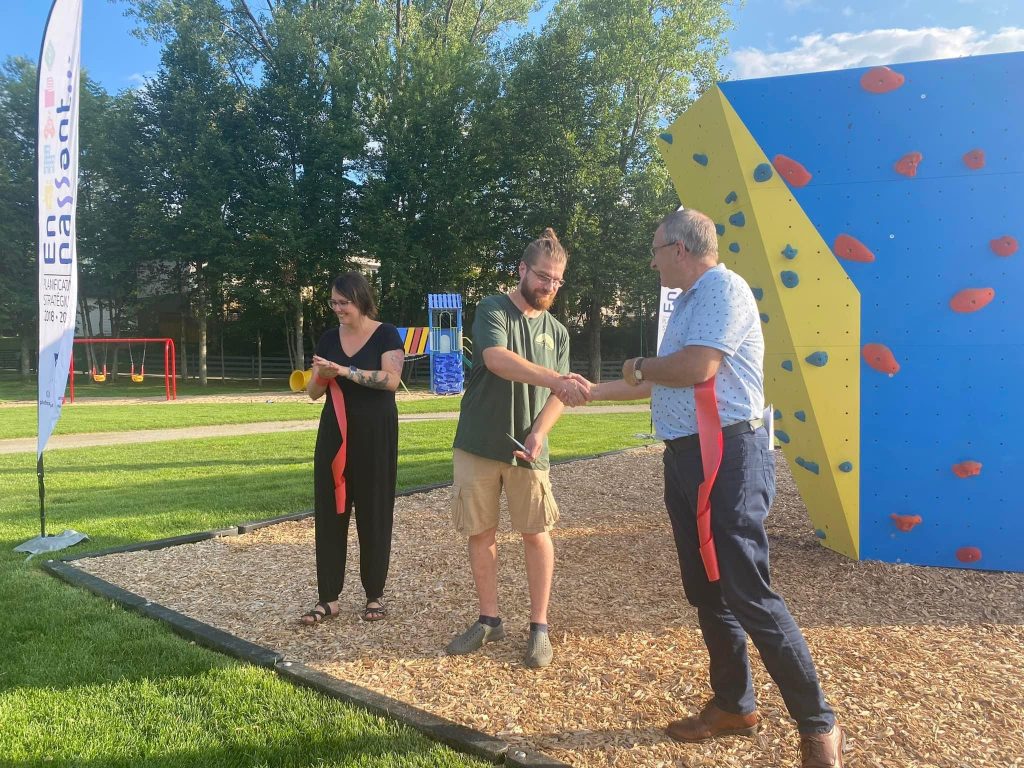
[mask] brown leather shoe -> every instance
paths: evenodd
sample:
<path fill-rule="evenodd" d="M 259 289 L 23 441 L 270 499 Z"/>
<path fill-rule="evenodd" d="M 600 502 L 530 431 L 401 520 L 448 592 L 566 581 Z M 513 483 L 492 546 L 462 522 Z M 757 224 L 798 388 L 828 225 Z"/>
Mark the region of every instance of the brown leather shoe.
<path fill-rule="evenodd" d="M 801 768 L 843 768 L 844 764 L 842 752 L 845 745 L 845 735 L 841 727 L 837 723 L 827 734 L 811 734 L 801 735 L 800 747 L 801 755 Z"/>
<path fill-rule="evenodd" d="M 708 702 L 698 715 L 670 722 L 666 729 L 666 734 L 675 740 L 687 742 L 699 742 L 723 736 L 739 735 L 744 736 L 754 736 L 759 729 L 760 717 L 757 712 L 743 715 L 729 713 L 719 708 L 712 702 Z"/>

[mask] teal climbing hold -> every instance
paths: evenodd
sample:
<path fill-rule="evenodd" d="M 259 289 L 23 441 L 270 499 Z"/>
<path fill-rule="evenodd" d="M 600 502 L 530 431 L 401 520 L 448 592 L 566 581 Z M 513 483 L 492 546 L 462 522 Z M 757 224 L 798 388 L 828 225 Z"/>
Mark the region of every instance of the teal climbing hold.
<path fill-rule="evenodd" d="M 660 138 L 668 144 L 672 145 L 673 141 L 673 134 L 666 132 L 660 133 Z"/>
<path fill-rule="evenodd" d="M 780 409 L 775 409 L 773 413 L 773 418 L 776 420 L 780 420 L 783 418 L 783 414 Z"/>
<path fill-rule="evenodd" d="M 728 247 L 731 252 L 736 253 L 740 253 L 740 246 L 737 242 L 732 242 Z"/>
<path fill-rule="evenodd" d="M 708 166 L 708 155 L 700 153 L 696 153 L 691 157 L 695 162 L 703 166 Z"/>
<path fill-rule="evenodd" d="M 729 218 L 729 222 L 734 226 L 739 227 L 743 227 L 745 224 L 745 217 L 742 211 L 732 214 Z"/>
<path fill-rule="evenodd" d="M 754 287 L 751 289 L 753 295 L 758 302 L 764 297 L 764 291 L 760 288 Z"/>
<path fill-rule="evenodd" d="M 781 364 L 782 368 L 788 371 L 793 371 L 793 364 L 791 360 L 784 360 Z"/>
<path fill-rule="evenodd" d="M 758 182 L 763 182 L 769 180 L 773 175 L 773 171 L 772 166 L 768 163 L 761 163 L 754 169 L 753 176 L 754 180 Z"/>
<path fill-rule="evenodd" d="M 820 471 L 819 466 L 816 462 L 804 459 L 801 457 L 797 457 L 795 461 L 800 466 L 806 470 L 815 474 L 819 474 Z"/>
<path fill-rule="evenodd" d="M 788 243 L 781 253 L 784 257 L 791 260 L 795 258 L 798 254 L 798 250 L 794 248 Z"/>
<path fill-rule="evenodd" d="M 853 464 L 849 461 L 845 461 L 838 465 L 838 469 L 842 472 L 847 473 L 851 472 L 853 468 Z"/>
<path fill-rule="evenodd" d="M 738 195 L 735 191 L 731 191 L 725 198 L 725 203 L 730 204 L 734 202 L 738 199 Z"/>
<path fill-rule="evenodd" d="M 775 430 L 774 434 L 778 440 L 782 443 L 787 444 L 790 442 L 790 438 L 786 432 L 781 430 Z"/>
<path fill-rule="evenodd" d="M 825 531 L 821 529 L 815 529 L 814 533 L 817 538 L 823 540 L 827 538 L 827 535 Z"/>
<path fill-rule="evenodd" d="M 799 283 L 799 278 L 796 272 L 790 271 L 782 271 L 780 274 L 781 281 L 786 288 L 795 288 Z"/>
<path fill-rule="evenodd" d="M 805 357 L 805 361 L 814 366 L 818 367 L 822 367 L 826 365 L 828 361 L 828 356 L 827 352 L 821 351 L 817 351 Z"/>
<path fill-rule="evenodd" d="M 726 229 L 724 225 L 716 223 L 716 231 L 719 236 L 725 235 L 724 234 Z"/>
<path fill-rule="evenodd" d="M 760 313 L 759 317 L 763 323 L 765 323 L 769 322 L 769 315 L 766 313 Z"/>
<path fill-rule="evenodd" d="M 794 415 L 799 421 L 804 422 L 806 421 L 806 416 L 805 411 L 799 410 L 794 412 Z"/>

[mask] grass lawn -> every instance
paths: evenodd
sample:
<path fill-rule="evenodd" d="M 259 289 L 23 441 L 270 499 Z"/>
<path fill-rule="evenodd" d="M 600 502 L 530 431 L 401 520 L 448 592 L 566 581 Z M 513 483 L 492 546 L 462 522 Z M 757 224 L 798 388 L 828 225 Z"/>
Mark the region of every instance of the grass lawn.
<path fill-rule="evenodd" d="M 279 680 L 272 672 L 246 665 L 190 644 L 160 625 L 55 580 L 11 550 L 18 543 L 38 534 L 38 508 L 33 453 L 0 456 L 0 645 L 5 651 L 0 671 L 0 766 L 137 766 L 459 766 L 484 765 L 398 726 Z M 313 432 L 54 451 L 47 454 L 47 510 L 52 532 L 71 527 L 93 537 L 74 552 L 214 528 L 309 508 Z M 642 444 L 633 435 L 648 430 L 649 416 L 641 413 L 563 417 L 552 436 L 553 458 L 565 458 Z M 399 486 L 406 487 L 450 480 L 453 420 L 401 425 Z"/>

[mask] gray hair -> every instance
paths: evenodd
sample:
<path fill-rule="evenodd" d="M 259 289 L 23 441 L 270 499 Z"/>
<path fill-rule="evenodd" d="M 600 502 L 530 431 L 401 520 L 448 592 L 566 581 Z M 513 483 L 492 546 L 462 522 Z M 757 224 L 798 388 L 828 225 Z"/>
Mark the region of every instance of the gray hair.
<path fill-rule="evenodd" d="M 669 214 L 662 220 L 661 225 L 666 243 L 677 242 L 682 243 L 688 252 L 697 257 L 713 256 L 717 261 L 718 251 L 718 244 L 716 228 L 714 223 L 708 216 L 694 209 L 682 209 Z"/>

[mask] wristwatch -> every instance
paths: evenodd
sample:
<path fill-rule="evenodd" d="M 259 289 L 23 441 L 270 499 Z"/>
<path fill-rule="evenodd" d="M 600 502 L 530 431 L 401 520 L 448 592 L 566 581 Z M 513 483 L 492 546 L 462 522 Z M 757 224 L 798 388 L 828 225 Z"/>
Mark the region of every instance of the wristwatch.
<path fill-rule="evenodd" d="M 635 359 L 633 367 L 633 377 L 636 382 L 642 382 L 643 380 L 642 368 L 641 368 L 644 357 L 639 357 Z"/>
<path fill-rule="evenodd" d="M 354 377 L 358 370 L 354 365 L 349 365 L 348 370 L 349 378 L 351 379 Z"/>

